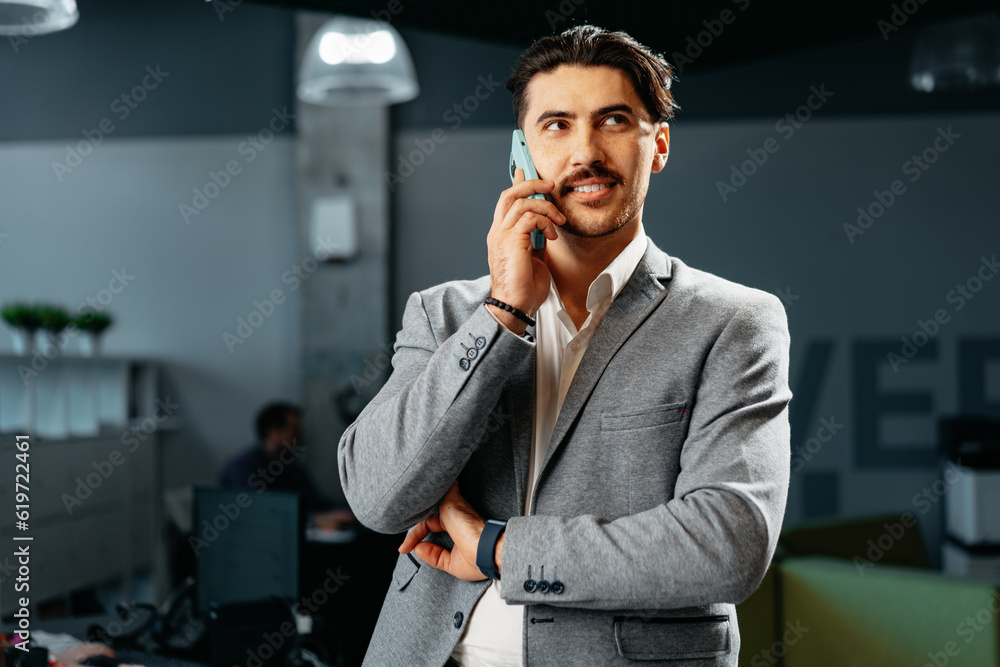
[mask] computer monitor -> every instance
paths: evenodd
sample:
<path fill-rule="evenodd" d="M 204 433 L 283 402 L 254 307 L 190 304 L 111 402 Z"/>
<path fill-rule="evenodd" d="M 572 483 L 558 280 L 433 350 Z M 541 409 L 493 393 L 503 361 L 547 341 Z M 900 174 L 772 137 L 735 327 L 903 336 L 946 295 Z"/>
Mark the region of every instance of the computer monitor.
<path fill-rule="evenodd" d="M 193 533 L 191 543 L 196 555 L 196 596 L 198 613 L 205 614 L 212 603 L 222 605 L 236 602 L 260 600 L 275 596 L 292 602 L 299 594 L 299 557 L 300 523 L 299 494 L 290 492 L 196 487 L 195 492 Z"/>

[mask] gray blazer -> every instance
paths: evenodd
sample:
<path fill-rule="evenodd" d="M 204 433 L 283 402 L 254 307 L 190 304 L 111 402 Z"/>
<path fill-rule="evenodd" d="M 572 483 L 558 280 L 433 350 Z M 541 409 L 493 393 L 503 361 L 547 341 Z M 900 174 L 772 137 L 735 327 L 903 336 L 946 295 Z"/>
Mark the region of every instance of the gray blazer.
<path fill-rule="evenodd" d="M 789 338 L 784 310 L 778 298 L 695 269 L 660 251 L 650 240 L 644 257 L 595 332 L 566 396 L 533 494 L 532 515 L 523 517 L 534 409 L 534 344 L 501 327 L 482 304 L 490 289 L 489 277 L 443 284 L 410 296 L 397 338 L 390 380 L 339 441 L 339 475 L 350 506 L 363 524 L 383 533 L 404 532 L 430 513 L 457 477 L 462 494 L 483 517 L 507 520 L 500 593 L 507 603 L 524 605 L 523 665 L 605 665 L 736 666 L 740 642 L 734 605 L 749 596 L 759 584 L 774 552 L 784 512 L 790 471 L 788 362 Z M 464 582 L 424 564 L 411 554 L 400 556 L 364 664 L 442 667 L 459 639 L 472 608 L 490 582 Z M 561 593 L 524 586 L 527 579 L 563 582 Z M 428 537 L 450 548 L 446 533 Z"/>

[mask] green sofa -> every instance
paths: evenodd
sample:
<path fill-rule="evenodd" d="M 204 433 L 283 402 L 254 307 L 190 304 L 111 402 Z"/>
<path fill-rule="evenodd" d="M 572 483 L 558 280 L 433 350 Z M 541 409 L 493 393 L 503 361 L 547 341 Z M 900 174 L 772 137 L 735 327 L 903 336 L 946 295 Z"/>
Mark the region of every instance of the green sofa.
<path fill-rule="evenodd" d="M 927 570 L 917 526 L 900 528 L 899 515 L 797 528 L 783 532 L 777 556 L 758 590 L 738 607 L 741 638 L 740 667 L 750 667 L 1000 667 L 1000 582 L 990 584 L 949 577 Z"/>

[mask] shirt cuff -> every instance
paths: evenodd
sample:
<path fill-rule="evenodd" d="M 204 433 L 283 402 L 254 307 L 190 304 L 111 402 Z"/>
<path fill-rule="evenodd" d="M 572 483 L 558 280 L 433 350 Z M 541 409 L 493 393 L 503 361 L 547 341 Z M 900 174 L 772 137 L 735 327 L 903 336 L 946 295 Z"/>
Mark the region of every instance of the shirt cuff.
<path fill-rule="evenodd" d="M 523 335 L 516 334 L 507 328 L 503 322 L 499 320 L 493 311 L 485 303 L 481 306 L 485 308 L 490 315 L 500 326 L 502 330 L 508 334 L 533 344 L 535 340 L 533 336 L 526 331 Z"/>

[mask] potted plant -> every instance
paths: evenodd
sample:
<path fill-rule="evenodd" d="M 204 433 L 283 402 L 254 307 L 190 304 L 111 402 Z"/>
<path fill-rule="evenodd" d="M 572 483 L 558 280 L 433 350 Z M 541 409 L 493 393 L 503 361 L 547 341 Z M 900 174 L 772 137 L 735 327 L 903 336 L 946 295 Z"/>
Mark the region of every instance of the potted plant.
<path fill-rule="evenodd" d="M 55 306 L 43 305 L 36 309 L 41 326 L 40 330 L 36 331 L 36 347 L 44 356 L 49 356 L 55 352 L 56 343 L 53 337 L 59 333 L 70 323 L 71 319 L 64 309 Z"/>
<path fill-rule="evenodd" d="M 35 308 L 25 303 L 14 303 L 4 307 L 0 315 L 13 329 L 13 344 L 15 354 L 23 355 L 28 353 L 36 330 L 42 325 Z"/>
<path fill-rule="evenodd" d="M 86 334 L 80 338 L 81 352 L 84 356 L 94 356 L 100 352 L 100 336 L 112 323 L 111 315 L 89 311 L 85 311 L 78 314 L 72 321 L 74 325 Z"/>

